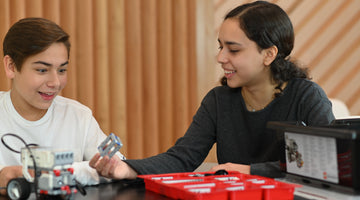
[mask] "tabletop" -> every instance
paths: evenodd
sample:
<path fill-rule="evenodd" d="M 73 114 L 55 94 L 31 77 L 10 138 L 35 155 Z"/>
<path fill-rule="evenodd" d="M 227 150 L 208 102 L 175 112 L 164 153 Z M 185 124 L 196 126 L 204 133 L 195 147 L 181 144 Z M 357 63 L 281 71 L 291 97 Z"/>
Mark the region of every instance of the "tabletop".
<path fill-rule="evenodd" d="M 85 187 L 86 194 L 82 195 L 80 192 L 76 193 L 72 199 L 75 200 L 115 200 L 119 199 L 124 200 L 171 200 L 171 198 L 146 190 L 144 182 L 140 179 L 135 180 L 121 180 L 110 183 L 102 184 L 95 186 L 91 186 Z M 53 200 L 60 199 L 64 199 L 61 197 L 48 196 L 47 198 L 43 197 L 39 199 L 49 199 Z M 29 200 L 36 200 L 35 194 L 33 193 L 29 196 Z M 9 198 L 5 196 L 0 196 L 0 200 L 8 200 Z"/>
<path fill-rule="evenodd" d="M 75 194 L 73 200 L 138 200 L 171 200 L 171 198 L 165 196 L 145 189 L 145 183 L 140 179 L 135 180 L 120 180 L 115 182 L 97 185 L 98 186 L 93 186 L 85 187 L 86 195 L 83 195 L 79 192 Z M 305 186 L 296 189 L 294 193 L 294 200 L 306 200 L 310 199 L 323 200 L 325 199 L 330 200 L 340 199 L 349 200 L 359 200 L 360 196 L 345 195 L 333 192 L 327 190 L 323 190 Z M 29 200 L 34 200 L 36 199 L 34 194 L 30 194 Z M 0 200 L 8 200 L 7 196 L 0 196 Z M 41 199 L 49 199 L 54 200 L 57 198 L 51 197 Z M 62 199 L 61 197 L 56 199 Z"/>

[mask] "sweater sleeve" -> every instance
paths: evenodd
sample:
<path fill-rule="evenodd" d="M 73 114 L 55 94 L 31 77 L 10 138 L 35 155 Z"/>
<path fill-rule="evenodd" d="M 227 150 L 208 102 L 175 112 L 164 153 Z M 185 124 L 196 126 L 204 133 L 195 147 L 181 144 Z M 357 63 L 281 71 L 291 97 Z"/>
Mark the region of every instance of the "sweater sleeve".
<path fill-rule="evenodd" d="M 333 113 L 332 110 L 332 105 L 330 101 L 321 87 L 315 83 L 313 83 L 306 91 L 302 97 L 302 99 L 301 103 L 299 107 L 299 112 L 302 116 L 301 117 L 308 127 L 309 126 L 329 125 L 335 118 Z"/>
<path fill-rule="evenodd" d="M 193 171 L 201 164 L 208 154 L 215 141 L 215 117 L 213 111 L 215 103 L 215 94 L 211 91 L 203 100 L 200 107 L 194 117 L 192 122 L 184 136 L 178 139 L 175 145 L 166 152 L 149 158 L 138 160 L 126 160 L 124 161 L 140 174 L 156 174 L 161 173 L 184 172 Z"/>

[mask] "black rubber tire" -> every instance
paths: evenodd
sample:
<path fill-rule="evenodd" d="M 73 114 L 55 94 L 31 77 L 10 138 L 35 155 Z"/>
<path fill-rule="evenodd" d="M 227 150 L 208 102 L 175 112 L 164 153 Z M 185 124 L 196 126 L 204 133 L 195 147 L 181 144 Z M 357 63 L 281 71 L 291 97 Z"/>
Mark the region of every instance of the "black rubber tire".
<path fill-rule="evenodd" d="M 9 198 L 13 200 L 17 200 L 28 199 L 31 193 L 31 183 L 30 183 L 24 178 L 16 178 L 11 180 L 10 180 L 8 184 L 7 185 L 7 194 Z M 18 194 L 16 194 L 11 190 L 15 188 L 16 190 L 17 188 Z"/>

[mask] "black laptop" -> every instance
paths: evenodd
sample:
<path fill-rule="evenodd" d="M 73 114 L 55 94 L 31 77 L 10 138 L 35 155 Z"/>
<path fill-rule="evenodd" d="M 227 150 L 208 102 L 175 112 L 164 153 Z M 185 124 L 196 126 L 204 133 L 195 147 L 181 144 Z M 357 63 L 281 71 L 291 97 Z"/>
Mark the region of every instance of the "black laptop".
<path fill-rule="evenodd" d="M 302 126 L 291 123 L 277 122 L 268 122 L 267 128 L 275 130 L 279 134 L 284 146 L 281 158 L 281 169 L 285 172 L 288 179 L 294 180 L 302 184 L 339 191 L 347 193 L 360 193 L 360 119 L 346 119 L 342 120 L 334 120 L 331 125 L 319 127 Z"/>
<path fill-rule="evenodd" d="M 348 118 L 346 119 L 337 119 L 332 121 L 331 125 L 334 126 L 339 126 L 343 125 L 344 128 L 349 129 L 356 129 L 358 132 L 360 129 L 360 118 Z"/>

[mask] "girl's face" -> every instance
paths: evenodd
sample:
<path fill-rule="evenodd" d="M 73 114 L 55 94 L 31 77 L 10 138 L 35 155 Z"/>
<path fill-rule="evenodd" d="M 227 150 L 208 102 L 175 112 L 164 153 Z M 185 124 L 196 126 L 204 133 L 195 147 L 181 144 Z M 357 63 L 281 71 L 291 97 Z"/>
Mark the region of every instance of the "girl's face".
<path fill-rule="evenodd" d="M 64 43 L 54 43 L 46 50 L 38 54 L 28 57 L 23 64 L 20 72 L 14 67 L 11 74 L 12 82 L 11 98 L 14 106 L 20 114 L 43 113 L 49 108 L 54 99 L 65 86 L 67 82 L 67 75 L 68 53 Z"/>
<path fill-rule="evenodd" d="M 217 60 L 221 65 L 224 70 L 225 77 L 227 78 L 227 82 L 228 86 L 234 88 L 238 87 L 249 86 L 260 83 L 269 75 L 269 73 L 264 64 L 265 53 L 263 50 L 260 52 L 255 42 L 251 41 L 242 30 L 239 26 L 239 22 L 235 19 L 228 18 L 221 25 L 218 37 L 219 47 L 219 52 L 217 56 Z"/>

